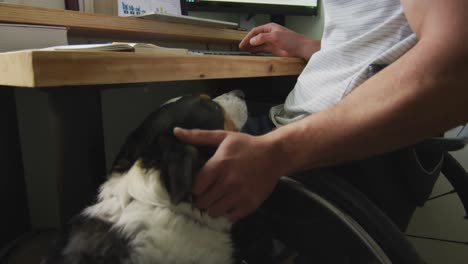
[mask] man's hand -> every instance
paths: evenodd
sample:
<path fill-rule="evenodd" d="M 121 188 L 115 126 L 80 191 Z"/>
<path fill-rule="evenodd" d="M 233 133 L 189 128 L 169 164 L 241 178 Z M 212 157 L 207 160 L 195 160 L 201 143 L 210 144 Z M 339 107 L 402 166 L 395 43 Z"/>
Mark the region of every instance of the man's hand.
<path fill-rule="evenodd" d="M 181 140 L 194 145 L 206 145 L 219 146 L 215 154 L 204 166 L 196 177 L 193 187 L 193 193 L 196 198 L 196 203 L 199 208 L 208 210 L 209 215 L 213 217 L 226 216 L 233 222 L 237 221 L 257 209 L 273 190 L 278 180 L 283 174 L 281 167 L 282 162 L 275 157 L 275 145 L 262 137 L 256 137 L 245 134 L 220 130 L 213 131 L 209 130 L 187 130 L 176 128 L 173 133 Z"/>
<path fill-rule="evenodd" d="M 274 23 L 269 23 L 252 29 L 244 38 L 239 45 L 240 49 L 246 50 L 251 52 L 258 53 L 262 52 L 271 53 L 278 56 L 285 57 L 297 57 L 309 60 L 313 53 L 314 53 L 320 49 L 320 41 L 307 38 L 304 36 L 279 25 Z"/>

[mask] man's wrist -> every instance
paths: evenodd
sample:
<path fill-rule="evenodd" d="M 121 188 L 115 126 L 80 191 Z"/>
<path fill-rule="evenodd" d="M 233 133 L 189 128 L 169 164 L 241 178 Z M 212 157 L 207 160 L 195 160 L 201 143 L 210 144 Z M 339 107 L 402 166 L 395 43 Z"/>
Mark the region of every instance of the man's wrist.
<path fill-rule="evenodd" d="M 261 136 L 260 137 L 264 142 L 270 149 L 269 153 L 272 160 L 271 161 L 274 165 L 279 175 L 282 176 L 288 175 L 296 171 L 294 160 L 294 153 L 295 152 L 291 153 L 291 147 L 287 140 L 287 136 L 282 133 L 277 133 L 279 131 L 275 130 L 271 132 Z"/>
<path fill-rule="evenodd" d="M 298 44 L 297 52 L 294 57 L 299 57 L 304 59 L 304 60 L 308 61 L 314 53 L 320 50 L 321 44 L 320 40 L 313 39 L 309 38 L 303 36 L 303 38 L 299 45 Z"/>

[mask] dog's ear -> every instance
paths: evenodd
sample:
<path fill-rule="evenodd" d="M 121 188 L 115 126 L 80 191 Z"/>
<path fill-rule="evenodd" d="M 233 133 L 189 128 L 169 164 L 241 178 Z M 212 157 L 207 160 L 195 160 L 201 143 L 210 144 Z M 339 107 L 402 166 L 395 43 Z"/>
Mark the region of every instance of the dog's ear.
<path fill-rule="evenodd" d="M 173 136 L 165 136 L 160 139 L 160 146 L 163 146 L 162 155 L 162 167 L 161 173 L 162 179 L 171 199 L 172 203 L 177 204 L 183 200 L 187 200 L 191 198 L 191 192 L 194 174 L 198 172 L 202 165 L 199 156 L 198 150 L 194 147 L 188 144 L 182 143 Z"/>
<path fill-rule="evenodd" d="M 123 144 L 114 161 L 111 171 L 121 173 L 128 171 L 133 165 L 138 158 L 141 152 L 141 148 L 140 144 L 136 138 L 135 132 L 132 132 L 127 138 L 124 144 Z"/>

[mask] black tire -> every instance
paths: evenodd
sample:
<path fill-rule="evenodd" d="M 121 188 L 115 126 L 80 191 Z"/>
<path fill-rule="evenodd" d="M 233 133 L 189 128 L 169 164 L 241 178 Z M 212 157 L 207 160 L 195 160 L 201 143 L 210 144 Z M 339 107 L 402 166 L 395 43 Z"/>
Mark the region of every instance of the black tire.
<path fill-rule="evenodd" d="M 300 182 L 292 178 L 285 177 L 281 179 L 277 187 L 264 206 L 265 212 L 272 229 L 278 239 L 289 248 L 294 249 L 298 254 L 299 263 L 355 263 L 359 264 L 368 263 L 383 263 L 410 264 L 425 263 L 419 256 L 404 235 L 383 212 L 354 187 L 339 177 L 328 175 L 309 176 L 307 183 Z"/>

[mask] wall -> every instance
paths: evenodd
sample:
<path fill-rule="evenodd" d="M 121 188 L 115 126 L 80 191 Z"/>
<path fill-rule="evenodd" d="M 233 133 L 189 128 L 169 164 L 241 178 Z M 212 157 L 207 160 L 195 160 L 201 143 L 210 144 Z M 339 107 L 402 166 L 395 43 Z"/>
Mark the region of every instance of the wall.
<path fill-rule="evenodd" d="M 146 116 L 160 105 L 169 99 L 186 94 L 205 92 L 209 92 L 214 90 L 216 86 L 215 81 L 204 81 L 188 82 L 165 82 L 152 84 L 143 86 L 137 84 L 133 87 L 118 89 L 108 89 L 101 92 L 103 123 L 103 130 L 105 139 L 106 167 L 109 169 L 116 155 L 128 134 L 141 123 Z"/>
<path fill-rule="evenodd" d="M 318 12 L 317 16 L 286 16 L 286 27 L 287 27 L 297 32 L 312 38 L 320 39 L 323 33 L 324 20 L 324 16 L 322 0 L 318 0 Z"/>

